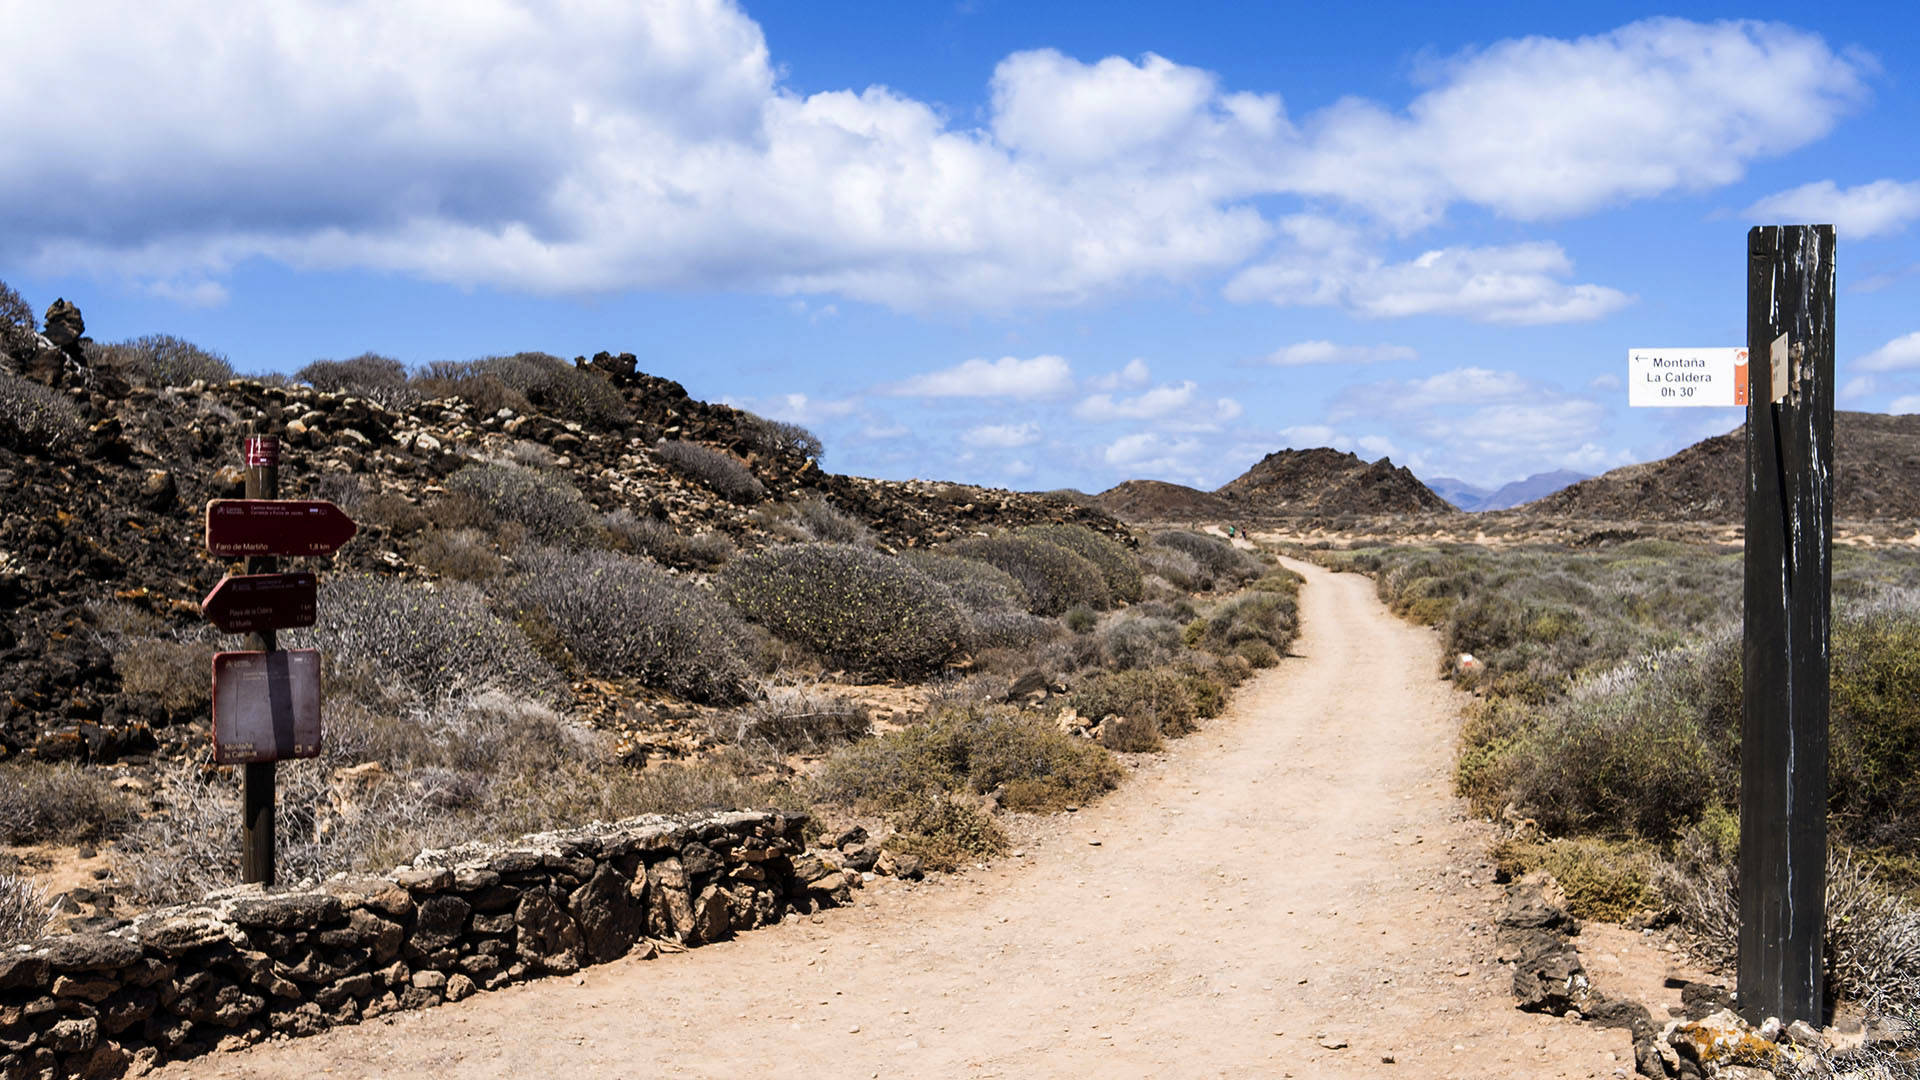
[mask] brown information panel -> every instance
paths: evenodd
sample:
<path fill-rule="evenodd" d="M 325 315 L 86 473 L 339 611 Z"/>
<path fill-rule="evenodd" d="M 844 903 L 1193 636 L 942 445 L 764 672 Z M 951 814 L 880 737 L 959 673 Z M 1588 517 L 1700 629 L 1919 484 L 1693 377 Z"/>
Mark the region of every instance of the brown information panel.
<path fill-rule="evenodd" d="M 260 556 L 307 556 L 332 554 L 356 534 L 358 525 L 332 502 L 307 500 L 222 499 L 209 501 L 206 512 L 206 550 L 221 557 Z"/>
<path fill-rule="evenodd" d="M 216 763 L 225 764 L 259 763 L 318 756 L 320 747 L 320 655 L 318 649 L 219 652 L 213 656 L 213 722 Z"/>
<path fill-rule="evenodd" d="M 317 596 L 317 576 L 310 572 L 227 576 L 211 591 L 202 603 L 203 615 L 218 628 L 229 633 L 246 633 L 313 626 L 316 618 Z"/>

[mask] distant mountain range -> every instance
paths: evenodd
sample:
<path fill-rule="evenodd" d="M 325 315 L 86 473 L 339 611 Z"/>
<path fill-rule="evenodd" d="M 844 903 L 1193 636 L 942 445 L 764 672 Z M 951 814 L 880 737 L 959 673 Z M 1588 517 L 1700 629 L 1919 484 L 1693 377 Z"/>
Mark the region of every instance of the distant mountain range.
<path fill-rule="evenodd" d="M 1269 454 L 1243 474 L 1212 493 L 1163 481 L 1129 480 L 1093 497 L 1096 506 L 1124 520 L 1156 521 L 1247 516 L 1442 515 L 1453 513 L 1453 508 L 1404 467 L 1397 467 L 1386 457 L 1370 463 L 1355 455 L 1326 448 L 1288 449 Z"/>
<path fill-rule="evenodd" d="M 1531 475 L 1521 480 L 1511 482 L 1494 489 L 1488 489 L 1457 478 L 1439 477 L 1427 481 L 1427 486 L 1447 501 L 1462 510 L 1472 512 L 1508 509 L 1542 498 L 1580 481 L 1589 479 L 1589 475 L 1563 469 Z"/>

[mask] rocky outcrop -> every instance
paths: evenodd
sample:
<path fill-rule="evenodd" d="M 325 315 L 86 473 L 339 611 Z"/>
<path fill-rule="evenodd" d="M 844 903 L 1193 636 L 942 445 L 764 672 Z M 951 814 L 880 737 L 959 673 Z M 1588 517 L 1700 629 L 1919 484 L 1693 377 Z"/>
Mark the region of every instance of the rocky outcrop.
<path fill-rule="evenodd" d="M 0 1076 L 108 1077 L 220 1048 L 235 1048 L 275 1035 L 303 1036 L 398 1010 L 429 1007 L 513 983 L 666 948 L 695 946 L 778 921 L 788 912 L 844 902 L 861 877 L 804 851 L 804 815 L 744 811 L 693 820 L 649 818 L 527 837 L 512 845 L 428 852 L 383 877 L 338 876 L 312 889 L 233 888 L 197 903 L 153 911 L 112 932 L 76 934 L 0 952 Z"/>

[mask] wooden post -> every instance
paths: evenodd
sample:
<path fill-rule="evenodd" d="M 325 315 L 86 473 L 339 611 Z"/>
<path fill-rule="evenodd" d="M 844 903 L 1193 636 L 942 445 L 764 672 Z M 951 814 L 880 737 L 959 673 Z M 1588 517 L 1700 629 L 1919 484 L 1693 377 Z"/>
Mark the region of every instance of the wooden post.
<path fill-rule="evenodd" d="M 1832 226 L 1758 226 L 1749 233 L 1748 347 L 1750 352 L 1745 580 L 1744 667 L 1739 875 L 1738 995 L 1742 1012 L 1755 1022 L 1770 1016 L 1819 1024 L 1824 1020 L 1823 936 L 1825 915 L 1831 552 L 1833 491 L 1835 241 Z"/>
<path fill-rule="evenodd" d="M 275 831 L 275 763 L 270 761 L 243 764 L 243 881 L 271 886 L 275 883 L 276 844 Z M 278 499 L 279 439 L 265 434 L 265 422 L 257 422 L 245 448 L 245 494 L 248 499 Z M 248 556 L 246 563 L 248 574 L 275 573 L 278 559 L 270 556 Z M 270 652 L 277 648 L 277 632 L 268 629 L 250 635 L 252 648 Z"/>

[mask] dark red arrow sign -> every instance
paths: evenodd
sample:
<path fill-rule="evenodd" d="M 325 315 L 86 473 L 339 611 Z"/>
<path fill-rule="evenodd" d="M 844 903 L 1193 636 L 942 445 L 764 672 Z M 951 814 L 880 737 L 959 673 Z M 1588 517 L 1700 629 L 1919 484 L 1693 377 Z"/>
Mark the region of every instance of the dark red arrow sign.
<path fill-rule="evenodd" d="M 203 614 L 218 628 L 229 633 L 246 633 L 311 626 L 315 623 L 317 582 L 316 574 L 309 572 L 229 576 L 218 583 L 202 603 Z"/>
<path fill-rule="evenodd" d="M 291 556 L 330 555 L 354 536 L 358 526 L 334 504 L 323 501 L 228 499 L 211 501 L 207 504 L 206 547 L 211 554 L 227 557 L 283 555 Z"/>

